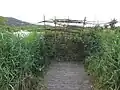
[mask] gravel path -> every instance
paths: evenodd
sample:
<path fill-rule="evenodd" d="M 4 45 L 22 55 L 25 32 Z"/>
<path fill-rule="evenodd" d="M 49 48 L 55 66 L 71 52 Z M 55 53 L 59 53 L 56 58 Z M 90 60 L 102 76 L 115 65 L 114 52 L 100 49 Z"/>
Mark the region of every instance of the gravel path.
<path fill-rule="evenodd" d="M 44 79 L 47 86 L 48 90 L 92 90 L 91 85 L 89 81 L 89 78 L 87 74 L 84 69 L 84 66 L 81 64 L 80 64 L 73 62 L 53 62 L 51 66 L 50 64 L 50 67 L 45 77 L 45 79 Z"/>

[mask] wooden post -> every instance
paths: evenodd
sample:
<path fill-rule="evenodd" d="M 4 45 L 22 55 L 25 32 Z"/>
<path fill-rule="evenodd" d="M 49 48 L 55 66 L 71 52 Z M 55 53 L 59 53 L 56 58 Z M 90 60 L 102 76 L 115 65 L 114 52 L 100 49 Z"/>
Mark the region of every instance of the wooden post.
<path fill-rule="evenodd" d="M 44 39 L 45 43 L 44 41 L 43 46 L 44 53 L 45 53 L 43 57 L 45 61 L 46 64 L 46 53 L 45 46 L 46 38 Z M 45 35 L 47 33 L 45 23 L 45 15 L 43 15 L 43 19 L 44 23 Z"/>
<path fill-rule="evenodd" d="M 84 17 L 83 26 L 83 30 L 84 28 L 84 27 L 86 24 L 86 17 Z"/>
<path fill-rule="evenodd" d="M 68 15 L 68 19 L 67 28 L 68 31 L 69 27 L 68 29 L 69 26 L 69 17 Z"/>
<path fill-rule="evenodd" d="M 64 17 L 64 22 L 63 27 L 64 25 L 64 32 L 66 30 L 65 25 L 65 19 Z"/>
<path fill-rule="evenodd" d="M 67 29 L 69 32 L 69 17 L 68 15 L 68 20 Z M 69 35 L 68 39 L 70 39 L 70 37 L 71 33 L 67 34 Z"/>
<path fill-rule="evenodd" d="M 43 16 L 44 22 L 44 29 L 46 29 L 46 26 L 45 21 L 46 23 L 45 19 L 45 15 Z"/>
<path fill-rule="evenodd" d="M 56 22 L 56 17 L 55 15 L 54 21 L 55 27 L 55 32 L 56 30 L 56 26 L 57 20 Z"/>
<path fill-rule="evenodd" d="M 54 18 L 55 30 L 55 40 L 54 38 L 55 45 L 55 49 L 56 47 L 56 21 L 57 23 L 56 19 L 56 15 Z M 55 51 L 55 60 L 57 56 L 56 55 L 57 51 L 56 53 L 56 48 Z"/>

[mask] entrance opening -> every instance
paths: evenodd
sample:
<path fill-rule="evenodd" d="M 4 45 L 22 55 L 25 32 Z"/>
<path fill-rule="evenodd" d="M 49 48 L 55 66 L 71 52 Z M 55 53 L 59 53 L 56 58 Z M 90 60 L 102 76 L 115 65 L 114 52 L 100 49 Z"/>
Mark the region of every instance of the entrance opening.
<path fill-rule="evenodd" d="M 50 43 L 52 47 L 52 48 L 54 51 L 53 50 L 53 55 L 55 58 L 55 60 L 64 61 L 84 61 L 85 57 L 84 43 L 83 43 L 79 34 L 73 33 L 69 33 L 63 32 L 65 33 L 61 32 L 63 33 L 52 33 L 50 36 L 50 34 L 46 36 L 47 40 L 48 41 L 52 43 Z"/>

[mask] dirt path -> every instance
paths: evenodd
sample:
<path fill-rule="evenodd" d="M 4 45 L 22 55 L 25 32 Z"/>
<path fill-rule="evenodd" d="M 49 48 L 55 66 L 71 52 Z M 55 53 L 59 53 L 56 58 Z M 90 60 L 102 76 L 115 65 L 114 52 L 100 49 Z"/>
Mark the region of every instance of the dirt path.
<path fill-rule="evenodd" d="M 69 63 L 71 62 L 53 62 L 51 66 L 50 64 L 50 67 L 46 75 L 44 81 L 45 79 L 45 82 L 47 85 L 48 90 L 92 90 L 91 87 L 89 80 L 89 78 L 87 74 L 84 70 L 84 66 L 82 64 L 78 64 L 73 62 Z"/>

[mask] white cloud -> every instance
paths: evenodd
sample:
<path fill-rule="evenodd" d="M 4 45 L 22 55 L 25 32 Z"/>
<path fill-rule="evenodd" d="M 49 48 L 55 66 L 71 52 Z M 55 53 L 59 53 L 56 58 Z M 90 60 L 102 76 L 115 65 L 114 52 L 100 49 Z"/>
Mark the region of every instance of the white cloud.
<path fill-rule="evenodd" d="M 73 19 L 82 19 L 86 16 L 88 19 L 89 20 L 100 20 L 104 21 L 109 20 L 115 17 L 116 18 L 119 20 L 120 18 L 120 14 L 118 10 L 120 8 L 119 1 L 120 0 L 0 0 L 0 15 L 5 16 L 9 16 L 24 20 L 24 21 L 33 22 L 37 22 L 42 20 L 43 18 L 43 14 L 45 14 L 47 18 L 53 18 L 55 16 L 62 18 L 67 18 L 68 16 Z"/>

